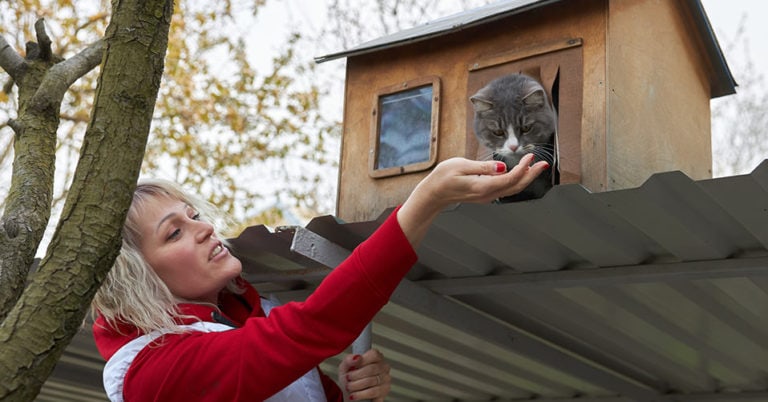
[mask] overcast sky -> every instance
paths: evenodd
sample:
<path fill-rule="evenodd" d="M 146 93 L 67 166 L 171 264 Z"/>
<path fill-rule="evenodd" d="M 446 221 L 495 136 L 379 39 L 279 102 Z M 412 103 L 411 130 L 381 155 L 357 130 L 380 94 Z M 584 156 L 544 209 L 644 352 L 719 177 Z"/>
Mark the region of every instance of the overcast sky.
<path fill-rule="evenodd" d="M 766 21 L 768 17 L 768 1 L 762 0 L 703 0 L 702 2 L 721 45 L 724 49 L 726 58 L 738 83 L 739 80 L 738 58 L 743 56 L 736 54 L 729 54 L 726 44 L 735 37 L 742 21 L 745 31 L 745 38 L 749 43 L 751 56 L 759 71 L 768 71 L 768 25 Z"/>

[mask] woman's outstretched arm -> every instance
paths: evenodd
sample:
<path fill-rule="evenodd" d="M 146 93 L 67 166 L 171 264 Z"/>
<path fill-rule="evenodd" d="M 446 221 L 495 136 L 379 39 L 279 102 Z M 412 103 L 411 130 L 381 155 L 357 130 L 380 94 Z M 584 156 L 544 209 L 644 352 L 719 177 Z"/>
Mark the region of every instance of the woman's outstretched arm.
<path fill-rule="evenodd" d="M 406 237 L 415 249 L 423 238 L 432 222 L 443 209 L 455 203 L 463 202 L 486 203 L 503 196 L 513 195 L 523 190 L 540 174 L 550 167 L 548 163 L 542 161 L 532 165 L 533 155 L 528 153 L 514 168 L 507 172 L 504 163 L 496 161 L 477 161 L 460 158 L 452 158 L 439 163 L 432 172 L 419 183 L 397 213 L 397 219 Z"/>

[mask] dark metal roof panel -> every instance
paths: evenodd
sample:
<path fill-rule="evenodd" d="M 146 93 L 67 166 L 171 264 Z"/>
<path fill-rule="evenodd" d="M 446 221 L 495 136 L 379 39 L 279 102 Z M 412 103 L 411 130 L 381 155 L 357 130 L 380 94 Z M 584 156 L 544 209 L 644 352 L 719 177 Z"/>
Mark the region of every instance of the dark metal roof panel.
<path fill-rule="evenodd" d="M 439 215 L 419 250 L 419 263 L 374 323 L 374 344 L 387 354 L 394 368 L 393 400 L 491 400 L 498 397 L 513 400 L 641 400 L 766 400 L 768 351 L 763 340 L 768 336 L 768 253 L 765 246 L 768 223 L 768 162 L 748 175 L 696 181 L 679 172 L 656 174 L 638 188 L 592 194 L 577 184 L 558 186 L 541 200 L 505 205 L 459 205 Z M 349 250 L 375 230 L 388 212 L 376 221 L 345 223 L 331 217 L 316 218 L 306 228 Z M 277 294 L 288 299 L 303 299 L 315 283 L 306 280 L 306 289 L 289 288 Z M 423 295 L 424 291 L 439 298 L 440 303 Z M 323 367 L 335 370 L 333 359 Z"/>
<path fill-rule="evenodd" d="M 458 205 L 440 214 L 418 251 L 420 260 L 373 322 L 373 342 L 391 362 L 393 378 L 391 401 L 441 400 L 488 401 L 492 400 L 580 402 L 768 401 L 768 259 L 768 160 L 747 175 L 695 181 L 678 172 L 656 174 L 638 188 L 591 194 L 579 185 L 558 186 L 540 200 L 506 205 Z M 232 242 L 244 260 L 244 275 L 264 293 L 276 294 L 282 301 L 303 300 L 332 268 L 322 261 L 338 261 L 379 226 L 387 212 L 375 221 L 346 223 L 331 216 L 314 218 L 305 228 L 282 228 L 276 232 L 253 226 Z M 99 400 L 93 377 L 101 365 L 87 330 L 76 337 L 41 395 L 41 400 Z M 334 357 L 321 365 L 333 377 L 340 357 Z M 83 377 L 78 386 L 71 376 Z"/>

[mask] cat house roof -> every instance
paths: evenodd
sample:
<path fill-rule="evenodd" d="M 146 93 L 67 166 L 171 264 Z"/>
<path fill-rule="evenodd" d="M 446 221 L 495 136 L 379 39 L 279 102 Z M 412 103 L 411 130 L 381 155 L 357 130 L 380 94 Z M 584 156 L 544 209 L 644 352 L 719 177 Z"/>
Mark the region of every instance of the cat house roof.
<path fill-rule="evenodd" d="M 563 0 L 502 0 L 495 3 L 440 18 L 418 26 L 365 42 L 350 49 L 317 57 L 314 60 L 319 63 L 341 58 L 361 55 L 406 45 L 453 33 L 542 7 L 561 2 Z M 729 95 L 735 93 L 736 84 L 704 8 L 699 0 L 683 0 L 691 11 L 691 16 L 695 31 L 701 39 L 705 54 L 710 60 L 713 70 L 711 98 Z"/>

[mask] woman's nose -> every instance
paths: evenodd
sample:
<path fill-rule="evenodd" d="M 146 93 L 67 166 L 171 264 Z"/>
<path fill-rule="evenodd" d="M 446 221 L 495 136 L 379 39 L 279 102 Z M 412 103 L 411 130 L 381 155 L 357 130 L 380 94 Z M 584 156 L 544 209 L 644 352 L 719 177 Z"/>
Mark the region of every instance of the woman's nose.
<path fill-rule="evenodd" d="M 197 241 L 200 242 L 206 241 L 207 239 L 211 237 L 214 232 L 214 229 L 212 224 L 208 222 L 202 221 L 196 221 L 195 224 L 196 228 L 195 229 L 195 236 Z"/>

